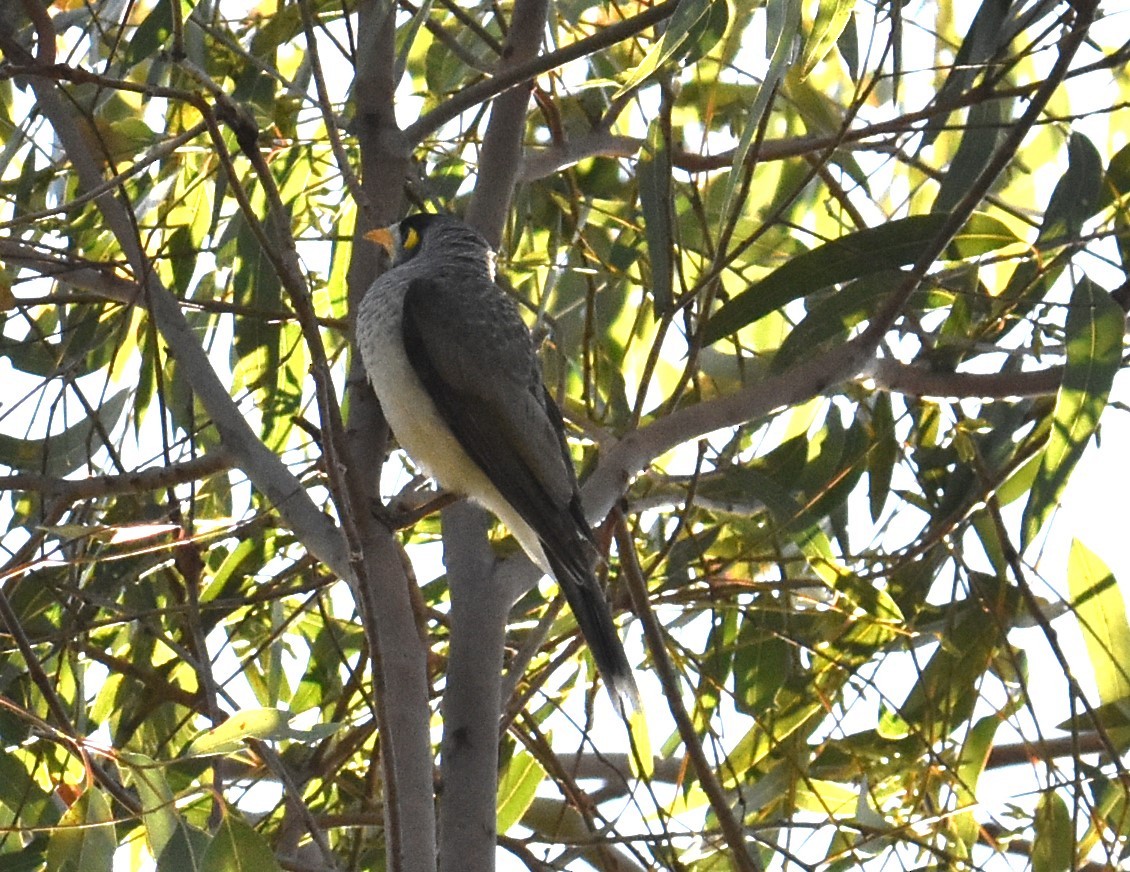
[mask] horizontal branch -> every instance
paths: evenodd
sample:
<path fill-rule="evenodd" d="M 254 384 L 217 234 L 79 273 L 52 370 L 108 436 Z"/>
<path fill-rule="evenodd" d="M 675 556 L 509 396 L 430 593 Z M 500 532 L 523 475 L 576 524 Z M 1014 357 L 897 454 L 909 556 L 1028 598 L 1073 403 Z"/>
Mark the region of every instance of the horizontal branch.
<path fill-rule="evenodd" d="M 586 513 L 591 518 L 603 519 L 626 490 L 628 483 L 657 457 L 682 444 L 724 428 L 737 426 L 767 415 L 776 409 L 806 401 L 859 376 L 870 364 L 873 345 L 858 338 L 833 349 L 820 356 L 726 396 L 678 409 L 646 426 L 630 432 L 604 453 L 597 468 L 584 484 L 583 490 Z"/>
<path fill-rule="evenodd" d="M 1057 393 L 1065 368 L 1057 366 L 1038 371 L 983 373 L 939 372 L 920 365 L 902 363 L 889 357 L 876 360 L 866 373 L 880 389 L 909 396 L 959 399 L 964 398 L 996 399 L 1045 396 Z"/>
<path fill-rule="evenodd" d="M 582 160 L 593 157 L 631 157 L 639 153 L 645 144 L 642 138 L 616 134 L 606 130 L 594 130 L 571 137 L 561 144 L 528 149 L 519 172 L 520 182 L 531 182 L 551 175 Z M 778 160 L 826 151 L 829 147 L 840 147 L 846 150 L 868 150 L 887 147 L 860 142 L 872 136 L 864 129 L 850 141 L 840 136 L 816 136 L 796 137 L 763 143 L 758 153 L 759 162 Z M 730 150 L 712 154 L 703 154 L 676 147 L 670 152 L 673 167 L 692 173 L 729 169 L 734 159 L 734 151 Z M 883 135 L 890 135 L 890 131 L 884 131 Z"/>
<path fill-rule="evenodd" d="M 985 769 L 995 769 L 1016 765 L 1029 765 L 1036 761 L 1047 763 L 1055 760 L 1104 753 L 1105 748 L 1098 733 L 1089 732 L 1071 736 L 1064 736 L 1033 742 L 1018 742 L 994 746 L 989 753 Z M 610 786 L 621 785 L 626 789 L 635 781 L 629 754 L 604 752 L 600 753 L 558 753 L 557 758 L 562 768 L 578 780 L 601 780 Z M 657 758 L 653 761 L 652 779 L 660 782 L 675 783 L 686 777 L 686 760 L 681 756 Z"/>
<path fill-rule="evenodd" d="M 76 258 L 67 252 L 10 238 L 0 238 L 0 261 L 13 267 L 32 270 L 42 276 L 56 280 L 104 299 L 129 305 L 139 301 L 141 290 L 137 283 L 114 274 L 110 266 Z"/>
<path fill-rule="evenodd" d="M 71 501 L 163 489 L 187 482 L 198 481 L 208 476 L 234 468 L 234 459 L 229 452 L 218 450 L 207 455 L 168 466 L 156 467 L 131 473 L 74 479 L 66 479 L 31 473 L 18 473 L 0 476 L 0 491 L 32 491 L 51 498 L 63 498 Z"/>

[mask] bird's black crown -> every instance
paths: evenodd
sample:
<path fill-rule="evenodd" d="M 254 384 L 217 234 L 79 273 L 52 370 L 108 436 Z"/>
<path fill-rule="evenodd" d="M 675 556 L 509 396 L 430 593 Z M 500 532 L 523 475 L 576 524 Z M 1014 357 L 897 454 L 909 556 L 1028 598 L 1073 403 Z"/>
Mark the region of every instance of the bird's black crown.
<path fill-rule="evenodd" d="M 399 228 L 403 239 L 411 230 L 422 237 L 428 232 L 428 228 L 432 226 L 445 217 L 451 217 L 436 213 L 416 213 L 405 218 L 400 222 Z"/>
<path fill-rule="evenodd" d="M 417 254 L 425 237 L 433 226 L 445 216 L 434 213 L 416 213 L 402 220 L 398 225 L 397 232 L 400 253 L 398 258 L 402 261 L 409 259 Z"/>
<path fill-rule="evenodd" d="M 398 262 L 402 263 L 415 257 L 430 244 L 436 246 L 435 251 L 441 252 L 447 257 L 471 257 L 476 260 L 493 256 L 491 246 L 478 231 L 454 215 L 443 213 L 417 213 L 404 218 L 397 227 L 398 245 Z"/>

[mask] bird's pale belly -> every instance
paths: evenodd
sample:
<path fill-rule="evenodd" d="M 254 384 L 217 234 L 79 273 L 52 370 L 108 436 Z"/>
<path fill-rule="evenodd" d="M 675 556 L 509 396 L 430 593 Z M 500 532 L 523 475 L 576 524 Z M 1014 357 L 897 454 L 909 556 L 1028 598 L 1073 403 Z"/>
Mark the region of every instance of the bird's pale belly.
<path fill-rule="evenodd" d="M 431 399 L 411 365 L 404 350 L 398 307 L 378 304 L 373 313 L 380 316 L 365 320 L 370 331 L 358 337 L 364 364 L 387 421 L 402 448 L 443 488 L 472 498 L 496 515 L 512 532 L 526 551 L 544 570 L 546 566 L 537 536 L 513 509 L 459 443 Z"/>

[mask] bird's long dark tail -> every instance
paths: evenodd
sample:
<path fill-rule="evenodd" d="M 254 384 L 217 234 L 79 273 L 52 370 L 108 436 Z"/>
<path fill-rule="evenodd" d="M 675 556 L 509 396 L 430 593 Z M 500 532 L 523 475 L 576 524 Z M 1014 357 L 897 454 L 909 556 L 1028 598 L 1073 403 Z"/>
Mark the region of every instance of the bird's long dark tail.
<path fill-rule="evenodd" d="M 549 548 L 544 548 L 547 559 L 576 619 L 615 706 L 625 718 L 640 710 L 640 699 L 631 667 L 613 621 L 609 606 L 592 571 L 584 572 L 572 561 L 564 562 Z"/>

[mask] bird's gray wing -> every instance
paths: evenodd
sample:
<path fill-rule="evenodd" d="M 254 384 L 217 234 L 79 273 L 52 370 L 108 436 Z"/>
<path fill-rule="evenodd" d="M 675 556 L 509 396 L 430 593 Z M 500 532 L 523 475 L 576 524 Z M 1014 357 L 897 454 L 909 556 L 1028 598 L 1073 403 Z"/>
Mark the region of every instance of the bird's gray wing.
<path fill-rule="evenodd" d="M 579 532 L 569 507 L 576 492 L 574 473 L 564 447 L 560 416 L 549 413 L 530 334 L 511 304 L 493 284 L 480 280 L 463 280 L 457 287 L 448 281 L 416 279 L 405 294 L 402 326 L 406 355 L 436 407 L 465 451 L 480 467 L 504 497 L 540 537 L 563 542 L 575 538 Z"/>
<path fill-rule="evenodd" d="M 512 303 L 491 283 L 481 280 L 415 279 L 405 294 L 402 327 L 406 354 L 416 374 L 461 446 L 535 533 L 589 645 L 598 667 L 615 695 L 630 706 L 638 706 L 634 682 L 606 602 L 592 570 L 596 554 L 590 529 L 584 517 L 559 411 L 543 386 L 531 337 Z"/>

